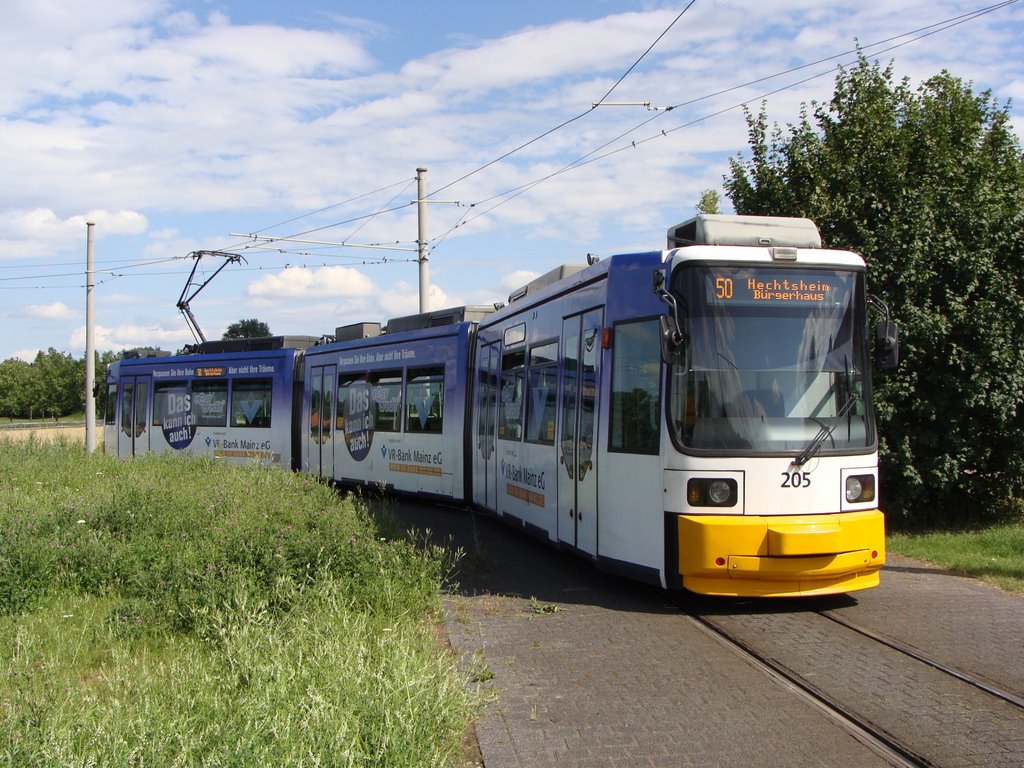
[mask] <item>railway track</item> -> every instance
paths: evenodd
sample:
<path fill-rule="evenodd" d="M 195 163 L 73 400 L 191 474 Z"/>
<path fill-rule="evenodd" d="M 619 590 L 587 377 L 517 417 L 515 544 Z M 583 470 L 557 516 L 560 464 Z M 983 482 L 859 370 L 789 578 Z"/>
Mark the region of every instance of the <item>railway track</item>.
<path fill-rule="evenodd" d="M 681 597 L 674 602 L 693 624 L 831 719 L 848 733 L 891 764 L 904 767 L 939 766 L 946 768 L 1024 765 L 1021 736 L 1024 732 L 1024 698 L 976 675 L 929 657 L 926 653 L 848 620 L 837 609 L 817 609 L 810 605 L 726 606 Z"/>

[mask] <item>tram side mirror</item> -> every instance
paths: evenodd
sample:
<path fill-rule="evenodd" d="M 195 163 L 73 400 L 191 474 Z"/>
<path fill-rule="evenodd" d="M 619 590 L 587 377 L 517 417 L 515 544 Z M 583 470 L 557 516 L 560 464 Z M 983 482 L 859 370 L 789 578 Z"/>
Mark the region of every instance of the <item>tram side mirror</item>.
<path fill-rule="evenodd" d="M 660 316 L 660 323 L 661 327 L 660 338 L 662 360 L 669 365 L 677 362 L 683 350 L 684 344 L 684 337 L 673 317 L 667 316 Z"/>
<path fill-rule="evenodd" d="M 678 360 L 685 343 L 685 337 L 682 331 L 678 305 L 675 297 L 665 289 L 665 275 L 661 270 L 655 269 L 652 276 L 652 289 L 659 299 L 668 305 L 670 309 L 670 315 L 660 317 L 660 343 L 662 360 L 668 364 L 673 364 Z"/>
<path fill-rule="evenodd" d="M 893 370 L 898 367 L 899 359 L 899 336 L 897 324 L 889 322 L 884 322 L 877 325 L 875 343 L 875 356 L 876 366 L 881 370 Z"/>

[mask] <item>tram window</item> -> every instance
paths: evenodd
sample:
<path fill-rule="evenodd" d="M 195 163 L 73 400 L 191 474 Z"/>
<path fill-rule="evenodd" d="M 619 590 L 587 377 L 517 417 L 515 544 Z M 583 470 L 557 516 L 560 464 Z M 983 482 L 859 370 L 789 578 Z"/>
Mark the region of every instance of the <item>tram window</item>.
<path fill-rule="evenodd" d="M 105 406 L 105 414 L 104 423 L 107 425 L 114 425 L 116 422 L 117 384 L 109 384 L 107 388 L 107 394 Z"/>
<path fill-rule="evenodd" d="M 654 454 L 660 450 L 660 355 L 659 324 L 657 320 L 640 321 L 615 325 L 613 347 L 610 449 L 625 452 Z"/>
<path fill-rule="evenodd" d="M 121 430 L 126 435 L 131 436 L 132 432 L 132 419 L 134 399 L 134 384 L 130 382 L 126 382 L 123 388 L 121 404 L 120 423 Z"/>
<path fill-rule="evenodd" d="M 526 339 L 526 327 L 524 322 L 508 328 L 504 331 L 503 340 L 506 347 L 521 343 Z"/>
<path fill-rule="evenodd" d="M 373 425 L 369 420 L 369 402 L 366 385 L 367 379 L 366 374 L 350 375 L 341 374 L 338 378 L 336 430 L 343 435 L 351 420 L 360 422 L 356 429 L 372 429 Z M 327 412 L 322 407 L 321 395 L 314 383 L 311 411 L 311 429 L 316 437 L 322 413 Z M 327 385 L 325 382 L 324 388 L 326 396 Z"/>
<path fill-rule="evenodd" d="M 498 437 L 509 440 L 521 440 L 523 435 L 522 424 L 525 369 L 525 351 L 505 352 L 502 359 L 499 404 Z"/>
<path fill-rule="evenodd" d="M 321 412 L 324 390 L 332 386 L 333 382 L 325 382 L 323 372 L 318 368 L 314 368 L 310 390 L 310 416 L 309 425 L 310 437 L 319 443 Z M 340 395 L 345 385 L 340 380 L 338 386 Z"/>
<path fill-rule="evenodd" d="M 165 407 L 167 396 L 167 390 L 176 384 L 169 382 L 161 382 L 154 385 L 153 401 L 152 426 L 162 426 L 162 418 L 165 411 Z"/>
<path fill-rule="evenodd" d="M 370 380 L 370 385 L 374 430 L 381 432 L 399 432 L 401 428 L 402 400 L 402 375 L 400 371 L 372 373 Z"/>
<path fill-rule="evenodd" d="M 193 382 L 191 406 L 197 426 L 204 426 L 225 427 L 227 423 L 228 386 L 226 378 L 213 380 L 198 380 Z"/>
<path fill-rule="evenodd" d="M 527 441 L 548 444 L 553 444 L 555 435 L 555 418 L 557 398 L 557 371 L 558 343 L 557 341 L 531 348 L 529 358 L 527 406 Z"/>
<path fill-rule="evenodd" d="M 407 432 L 428 433 L 441 433 L 443 424 L 444 368 L 434 368 L 408 371 L 405 406 L 406 415 L 405 428 Z"/>
<path fill-rule="evenodd" d="M 168 395 L 171 391 L 180 393 L 186 391 L 187 386 L 184 381 L 169 382 L 165 381 L 154 384 L 152 423 L 153 426 L 162 426 L 163 421 L 163 417 L 167 412 L 167 401 Z"/>
<path fill-rule="evenodd" d="M 268 378 L 234 380 L 232 388 L 231 399 L 231 425 L 235 427 L 248 428 L 269 428 L 271 424 L 272 392 L 272 379 Z"/>

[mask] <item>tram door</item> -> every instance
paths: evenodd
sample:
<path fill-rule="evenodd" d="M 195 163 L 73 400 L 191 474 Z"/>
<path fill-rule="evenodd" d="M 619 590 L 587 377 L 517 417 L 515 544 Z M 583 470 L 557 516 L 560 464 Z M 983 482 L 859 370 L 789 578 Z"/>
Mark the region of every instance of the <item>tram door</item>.
<path fill-rule="evenodd" d="M 319 477 L 333 477 L 334 469 L 334 443 L 332 432 L 334 416 L 334 397 L 337 375 L 336 365 L 312 366 L 311 375 L 311 394 L 309 431 L 307 437 L 308 450 L 307 454 L 309 464 L 306 471 Z"/>
<path fill-rule="evenodd" d="M 563 320 L 561 373 L 562 378 L 559 420 L 560 424 L 558 497 L 559 501 L 558 534 L 559 540 L 590 554 L 597 554 L 597 442 L 598 435 L 597 412 L 603 309 L 599 308 Z"/>
<path fill-rule="evenodd" d="M 474 480 L 474 501 L 492 511 L 497 509 L 496 425 L 497 421 L 497 391 L 499 364 L 499 343 L 492 343 L 481 348 L 477 368 L 479 379 L 477 383 L 477 417 L 473 474 Z"/>
<path fill-rule="evenodd" d="M 121 379 L 121 404 L 118 428 L 118 457 L 130 457 L 148 450 L 147 419 L 149 388 L 149 378 L 144 376 L 126 376 Z"/>

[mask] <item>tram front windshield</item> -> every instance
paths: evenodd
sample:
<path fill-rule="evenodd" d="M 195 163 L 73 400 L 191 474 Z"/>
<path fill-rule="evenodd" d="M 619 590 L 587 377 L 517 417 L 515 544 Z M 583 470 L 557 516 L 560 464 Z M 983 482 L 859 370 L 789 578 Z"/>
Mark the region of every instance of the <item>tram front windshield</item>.
<path fill-rule="evenodd" d="M 738 266 L 681 266 L 674 272 L 673 285 L 685 342 L 673 364 L 670 380 L 669 415 L 676 442 L 685 450 L 767 453 L 851 451 L 872 446 L 874 440 L 871 410 L 866 400 L 863 273 L 855 271 L 742 265 Z"/>

